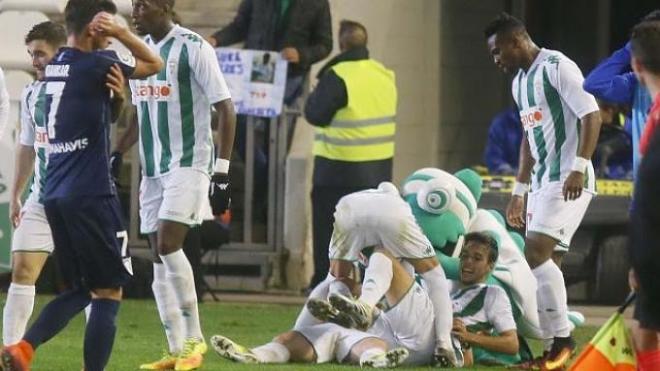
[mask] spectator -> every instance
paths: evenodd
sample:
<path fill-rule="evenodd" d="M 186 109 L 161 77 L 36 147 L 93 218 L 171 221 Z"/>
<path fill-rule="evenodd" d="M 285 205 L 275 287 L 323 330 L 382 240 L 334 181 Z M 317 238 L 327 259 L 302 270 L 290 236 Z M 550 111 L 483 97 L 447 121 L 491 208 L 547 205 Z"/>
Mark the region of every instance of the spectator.
<path fill-rule="evenodd" d="M 612 103 L 628 105 L 632 107 L 632 121 L 633 175 L 637 172 L 640 160 L 639 151 L 639 142 L 651 103 L 650 96 L 644 87 L 640 85 L 631 68 L 630 62 L 631 58 L 630 41 L 622 48 L 613 53 L 610 57 L 599 64 L 586 78 L 583 84 L 584 89 L 598 99 Z M 644 17 L 644 21 L 660 20 L 660 10 L 656 10 Z"/>
<path fill-rule="evenodd" d="M 369 58 L 367 29 L 362 25 L 352 21 L 341 21 L 339 33 L 340 54 L 325 65 L 319 74 L 318 85 L 309 97 L 305 109 L 305 117 L 315 127 L 313 188 L 312 193 L 314 249 L 314 274 L 310 287 L 314 287 L 325 278 L 329 267 L 328 248 L 333 228 L 335 206 L 341 197 L 360 190 L 377 187 L 380 182 L 391 180 L 397 96 L 394 73 L 375 60 Z"/>
<path fill-rule="evenodd" d="M 484 159 L 490 173 L 501 175 L 517 175 L 520 144 L 522 139 L 522 125 L 517 107 L 514 105 L 499 113 L 494 117 L 489 128 L 487 145 L 484 154 Z"/>
<path fill-rule="evenodd" d="M 214 47 L 227 46 L 244 41 L 245 49 L 279 51 L 283 58 L 289 62 L 284 99 L 284 103 L 289 106 L 295 105 L 298 98 L 302 95 L 306 77 L 311 66 L 329 55 L 332 49 L 332 30 L 329 4 L 327 0 L 242 0 L 236 16 L 231 23 L 215 33 L 207 39 Z M 268 160 L 269 126 L 267 120 L 256 120 L 255 125 L 254 181 L 253 206 L 255 210 L 254 214 L 260 222 L 266 220 L 268 185 Z M 245 159 L 247 137 L 246 126 L 247 120 L 245 115 L 237 115 L 237 146 L 240 156 Z M 295 117 L 292 117 L 288 128 L 290 141 L 294 129 Z"/>
<path fill-rule="evenodd" d="M 612 179 L 628 179 L 632 178 L 632 158 L 631 125 L 630 120 L 626 118 L 622 111 L 617 105 L 599 101 L 599 105 L 602 122 L 601 130 L 596 150 L 594 154 L 594 165 L 597 177 Z"/>

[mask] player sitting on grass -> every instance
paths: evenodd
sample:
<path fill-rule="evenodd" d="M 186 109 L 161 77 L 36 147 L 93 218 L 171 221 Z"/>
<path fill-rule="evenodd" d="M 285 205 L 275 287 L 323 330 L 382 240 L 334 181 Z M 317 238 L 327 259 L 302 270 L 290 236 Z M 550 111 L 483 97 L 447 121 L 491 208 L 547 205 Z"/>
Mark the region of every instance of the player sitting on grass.
<path fill-rule="evenodd" d="M 498 255 L 498 245 L 494 238 L 484 233 L 468 233 L 465 237 L 465 244 L 460 254 L 460 264 L 459 269 L 460 281 L 453 281 L 454 286 L 451 293 L 454 314 L 453 327 L 453 333 L 461 342 L 464 353 L 465 366 L 469 366 L 475 363 L 486 364 L 513 364 L 520 360 L 517 356 L 519 349 L 519 343 L 511 305 L 506 293 L 501 287 L 484 283 L 494 268 Z"/>
<path fill-rule="evenodd" d="M 293 362 L 320 363 L 333 361 L 354 364 L 358 364 L 363 367 L 390 368 L 401 364 L 414 365 L 428 364 L 432 363 L 435 344 L 435 339 L 433 306 L 427 293 L 414 279 L 411 273 L 402 264 L 383 248 L 377 247 L 371 257 L 369 263 L 389 268 L 390 273 L 383 293 L 390 309 L 381 312 L 367 331 L 346 328 L 331 322 L 343 322 L 340 311 L 327 301 L 316 299 L 308 301 L 306 309 L 318 318 L 315 323 L 298 327 L 279 335 L 270 343 L 249 349 L 234 342 L 224 336 L 216 335 L 211 338 L 212 346 L 220 356 L 240 363 L 280 363 Z M 372 279 L 367 272 L 365 282 Z"/>

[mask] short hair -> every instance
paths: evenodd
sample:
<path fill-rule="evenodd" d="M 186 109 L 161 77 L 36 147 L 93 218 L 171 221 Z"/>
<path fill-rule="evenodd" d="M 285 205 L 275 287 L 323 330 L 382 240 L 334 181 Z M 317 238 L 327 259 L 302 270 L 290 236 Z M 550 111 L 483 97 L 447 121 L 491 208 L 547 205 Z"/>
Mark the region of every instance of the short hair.
<path fill-rule="evenodd" d="M 67 31 L 70 34 L 80 34 L 93 19 L 96 14 L 100 12 L 107 12 L 111 14 L 116 14 L 117 8 L 115 4 L 110 0 L 69 0 L 65 8 L 65 12 L 64 12 Z"/>
<path fill-rule="evenodd" d="M 35 40 L 44 40 L 48 44 L 54 47 L 58 47 L 66 43 L 66 32 L 64 28 L 61 24 L 50 21 L 47 21 L 34 25 L 25 37 L 25 45 Z"/>
<path fill-rule="evenodd" d="M 510 35 L 514 33 L 521 32 L 526 33 L 526 28 L 523 22 L 517 18 L 503 11 L 484 28 L 484 35 L 487 39 L 496 34 L 499 35 Z"/>
<path fill-rule="evenodd" d="M 660 21 L 660 9 L 657 9 L 650 12 L 650 13 L 646 15 L 642 18 L 641 22 L 648 21 Z"/>
<path fill-rule="evenodd" d="M 654 74 L 660 74 L 660 21 L 646 21 L 640 23 L 633 28 L 631 39 L 631 43 L 632 55 L 647 69 Z"/>
<path fill-rule="evenodd" d="M 351 48 L 358 47 L 362 47 L 367 45 L 368 35 L 366 27 L 360 23 L 355 21 L 347 20 L 343 20 L 340 22 L 339 33 L 341 39 L 344 34 L 343 40 L 347 43 L 347 47 Z"/>
<path fill-rule="evenodd" d="M 488 263 L 494 263 L 497 261 L 499 254 L 499 250 L 498 243 L 495 238 L 488 233 L 480 232 L 470 232 L 464 236 L 464 247 L 470 242 L 475 242 L 484 245 L 488 247 L 489 252 Z"/>

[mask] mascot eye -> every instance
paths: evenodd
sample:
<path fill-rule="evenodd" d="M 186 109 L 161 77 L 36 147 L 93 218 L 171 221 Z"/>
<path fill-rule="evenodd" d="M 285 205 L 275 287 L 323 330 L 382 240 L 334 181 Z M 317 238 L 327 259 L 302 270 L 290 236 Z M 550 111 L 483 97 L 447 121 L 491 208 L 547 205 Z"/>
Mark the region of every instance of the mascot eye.
<path fill-rule="evenodd" d="M 420 208 L 430 213 L 437 214 L 443 214 L 450 206 L 454 196 L 454 189 L 451 184 L 443 182 L 439 179 L 435 179 L 426 183 L 424 187 L 417 192 L 417 201 Z"/>
<path fill-rule="evenodd" d="M 442 191 L 436 191 L 429 193 L 427 196 L 427 202 L 428 206 L 434 209 L 440 209 L 444 208 L 447 204 L 447 200 L 448 198 L 446 192 Z"/>

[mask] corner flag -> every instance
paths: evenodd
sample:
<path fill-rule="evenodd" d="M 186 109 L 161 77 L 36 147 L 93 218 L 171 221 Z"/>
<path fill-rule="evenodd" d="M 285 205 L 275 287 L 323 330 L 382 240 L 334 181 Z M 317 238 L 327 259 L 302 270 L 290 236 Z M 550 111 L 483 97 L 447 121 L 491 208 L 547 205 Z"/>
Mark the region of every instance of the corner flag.
<path fill-rule="evenodd" d="M 602 371 L 636 371 L 636 364 L 635 351 L 631 339 L 629 331 L 626 326 L 622 314 L 626 307 L 631 303 L 634 298 L 634 293 L 631 293 L 624 304 L 609 319 L 599 330 L 592 340 L 587 345 L 570 368 L 569 371 L 595 370 Z"/>

